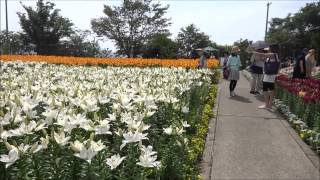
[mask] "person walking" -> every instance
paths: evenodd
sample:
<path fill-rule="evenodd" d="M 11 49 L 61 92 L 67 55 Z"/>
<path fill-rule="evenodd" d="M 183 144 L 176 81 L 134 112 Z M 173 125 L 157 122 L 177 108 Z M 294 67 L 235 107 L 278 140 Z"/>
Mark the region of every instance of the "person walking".
<path fill-rule="evenodd" d="M 229 70 L 227 66 L 228 56 L 229 58 L 229 53 L 228 52 L 224 52 L 223 63 L 222 61 L 223 76 L 224 79 L 228 79 L 229 75 Z"/>
<path fill-rule="evenodd" d="M 306 77 L 306 66 L 305 57 L 308 51 L 305 47 L 300 54 L 298 56 L 296 60 L 295 66 L 294 69 L 292 78 L 298 78 L 302 79 Z"/>
<path fill-rule="evenodd" d="M 315 49 L 310 49 L 307 55 L 306 56 L 305 60 L 306 66 L 306 77 L 311 77 L 312 75 L 313 70 L 316 65 L 315 54 Z"/>
<path fill-rule="evenodd" d="M 227 63 L 227 67 L 229 70 L 229 75 L 228 79 L 230 80 L 229 88 L 230 92 L 230 96 L 232 97 L 236 95 L 234 91 L 236 87 L 237 83 L 238 79 L 239 81 L 240 75 L 239 70 L 242 64 L 241 65 L 240 56 L 237 54 L 241 51 L 240 50 L 238 46 L 233 46 L 231 52 L 231 54 L 228 59 Z"/>
<path fill-rule="evenodd" d="M 251 87 L 250 93 L 253 94 L 259 95 L 261 90 L 262 84 L 263 71 L 263 67 L 265 59 L 261 59 L 261 57 L 255 57 L 253 54 L 251 57 L 252 66 L 251 64 L 249 71 L 250 70 L 252 78 L 250 83 Z M 263 49 L 258 49 L 257 52 L 262 53 L 263 53 Z"/>
<path fill-rule="evenodd" d="M 197 67 L 202 68 L 206 68 L 207 66 L 207 61 L 208 53 L 205 51 L 203 51 L 202 55 L 200 57 L 199 62 L 199 66 Z"/>
<path fill-rule="evenodd" d="M 257 58 L 265 59 L 263 70 L 264 73 L 262 82 L 263 86 L 263 91 L 265 103 L 266 104 L 258 106 L 259 109 L 271 109 L 272 107 L 272 102 L 275 95 L 274 90 L 275 83 L 275 79 L 280 69 L 280 62 L 278 56 L 278 49 L 279 49 L 277 45 L 270 45 L 268 49 L 267 47 L 268 52 L 264 53 L 253 51 L 249 48 L 247 50 L 248 52 L 252 52 L 254 57 Z"/>

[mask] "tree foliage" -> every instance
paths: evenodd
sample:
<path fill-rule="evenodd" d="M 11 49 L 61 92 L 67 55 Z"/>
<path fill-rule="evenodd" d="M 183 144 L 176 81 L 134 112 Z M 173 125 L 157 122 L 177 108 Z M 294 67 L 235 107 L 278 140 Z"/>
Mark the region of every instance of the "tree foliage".
<path fill-rule="evenodd" d="M 207 36 L 204 32 L 200 32 L 200 28 L 199 30 L 194 24 L 191 24 L 184 28 L 181 28 L 181 32 L 179 32 L 176 40 L 179 46 L 179 52 L 180 56 L 184 57 L 193 58 L 194 54 L 194 50 L 198 48 L 204 48 L 210 45 L 212 43 L 211 42 L 208 35 Z"/>
<path fill-rule="evenodd" d="M 34 44 L 36 47 L 36 52 L 39 54 L 54 54 L 58 46 L 59 41 L 61 38 L 69 36 L 73 32 L 72 29 L 73 24 L 70 20 L 59 15 L 59 9 L 54 9 L 55 4 L 50 2 L 45 2 L 42 0 L 38 0 L 36 9 L 23 5 L 22 5 L 26 12 L 27 13 L 17 13 L 20 19 L 20 23 L 24 33 L 24 37 L 26 38 L 28 42 Z"/>
<path fill-rule="evenodd" d="M 28 46 L 25 41 L 21 33 L 17 32 L 9 31 L 7 35 L 6 31 L 1 31 L 0 34 L 0 44 L 1 44 L 0 48 L 1 54 L 23 54 L 32 51 L 32 47 Z"/>
<path fill-rule="evenodd" d="M 320 49 L 320 1 L 312 3 L 308 3 L 305 7 L 301 8 L 299 12 L 295 14 L 290 14 L 284 18 L 274 18 L 271 20 L 270 27 L 269 31 L 267 35 L 267 38 L 270 43 L 278 43 L 280 46 L 281 57 L 296 56 L 299 51 L 304 48 L 315 48 L 319 53 Z"/>
<path fill-rule="evenodd" d="M 94 38 L 93 40 L 89 40 L 89 37 L 92 32 L 88 30 L 83 30 L 85 31 L 80 30 L 76 30 L 70 37 L 63 41 L 62 41 L 60 46 L 59 47 L 59 54 L 75 56 L 84 57 L 95 57 L 108 56 L 107 54 L 105 55 L 101 54 L 102 50 L 98 42 L 99 41 Z"/>
<path fill-rule="evenodd" d="M 242 64 L 242 68 L 246 68 L 249 64 L 251 64 L 250 60 L 251 56 L 246 50 L 251 43 L 252 45 L 252 41 L 251 41 L 247 39 L 240 39 L 240 40 L 234 43 L 234 45 L 239 47 L 241 51 L 239 52 L 240 58 Z"/>
<path fill-rule="evenodd" d="M 169 34 L 156 34 L 147 42 L 143 49 L 143 57 L 146 58 L 153 58 L 168 59 L 172 59 L 177 58 L 178 46 L 174 41 L 169 38 Z"/>
<path fill-rule="evenodd" d="M 104 7 L 104 14 L 107 16 L 96 19 L 92 19 L 91 23 L 93 31 L 99 35 L 103 35 L 114 41 L 116 45 L 118 50 L 118 54 L 125 55 L 129 57 L 135 57 L 140 54 L 144 43 L 154 35 L 160 33 L 168 32 L 167 27 L 170 23 L 169 24 L 169 19 L 164 17 L 165 13 L 166 13 L 169 6 L 162 7 L 160 3 L 153 3 L 152 0 L 124 0 L 120 6 L 113 6 L 113 7 L 106 5 Z"/>

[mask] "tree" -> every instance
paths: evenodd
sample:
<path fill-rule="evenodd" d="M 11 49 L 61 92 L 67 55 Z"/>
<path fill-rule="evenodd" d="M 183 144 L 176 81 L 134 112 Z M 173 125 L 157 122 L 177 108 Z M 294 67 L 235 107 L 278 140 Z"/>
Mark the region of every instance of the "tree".
<path fill-rule="evenodd" d="M 320 1 L 313 3 L 307 3 L 305 7 L 301 8 L 300 11 L 293 15 L 289 14 L 286 18 L 274 18 L 271 20 L 270 27 L 269 31 L 267 35 L 267 40 L 271 43 L 276 43 L 280 45 L 280 52 L 282 57 L 292 56 L 296 56 L 301 49 L 306 48 L 315 48 L 319 53 L 320 49 Z"/>
<path fill-rule="evenodd" d="M 22 36 L 21 37 L 21 33 L 9 31 L 7 35 L 6 31 L 1 31 L 0 34 L 0 44 L 1 44 L 0 48 L 1 54 L 20 54 L 25 53 L 29 51 L 31 51 L 31 47 L 27 46 Z"/>
<path fill-rule="evenodd" d="M 55 4 L 50 2 L 45 2 L 42 0 L 38 0 L 37 4 L 37 8 L 35 10 L 31 7 L 29 7 L 22 5 L 26 12 L 27 13 L 17 13 L 20 19 L 20 24 L 24 32 L 24 36 L 28 42 L 34 44 L 36 47 L 36 52 L 39 54 L 54 54 L 58 46 L 60 38 L 67 37 L 73 32 L 72 27 L 73 25 L 70 20 L 59 15 L 59 9 L 54 9 Z"/>
<path fill-rule="evenodd" d="M 178 47 L 176 43 L 168 37 L 170 35 L 168 34 L 156 34 L 147 42 L 143 49 L 143 57 L 146 58 L 153 58 L 168 59 L 172 59 L 177 58 Z"/>
<path fill-rule="evenodd" d="M 199 31 L 201 30 L 197 28 L 194 24 L 191 24 L 184 28 L 181 28 L 181 32 L 179 32 L 176 40 L 179 45 L 179 54 L 184 57 L 192 58 L 193 51 L 198 48 L 203 48 L 209 46 L 211 43 L 209 36 L 202 32 Z"/>
<path fill-rule="evenodd" d="M 242 40 L 244 39 L 240 39 L 240 40 L 234 43 L 234 45 L 239 47 L 241 51 L 239 52 L 241 53 L 239 53 L 242 66 L 242 68 L 246 68 L 250 63 L 251 65 L 250 58 L 251 58 L 250 54 L 246 52 L 246 50 L 251 43 L 252 45 L 252 41 L 247 40 L 249 39 Z"/>
<path fill-rule="evenodd" d="M 162 7 L 160 3 L 152 3 L 152 0 L 124 0 L 122 4 L 117 7 L 115 6 L 111 7 L 107 5 L 104 6 L 104 12 L 107 17 L 102 17 L 97 19 L 93 19 L 91 23 L 93 31 L 99 35 L 103 35 L 114 41 L 116 45 L 118 50 L 118 54 L 125 55 L 129 57 L 135 57 L 140 53 L 145 42 L 155 34 L 161 33 L 168 32 L 167 27 L 170 23 L 168 18 L 164 18 L 165 13 L 166 13 L 169 6 Z"/>
<path fill-rule="evenodd" d="M 101 50 L 100 46 L 98 42 L 99 41 L 94 38 L 93 40 L 89 40 L 88 36 L 92 33 L 88 30 L 83 30 L 85 31 L 80 30 L 76 30 L 74 33 L 65 40 L 60 43 L 58 51 L 59 54 L 83 57 L 93 57 L 98 56 Z"/>

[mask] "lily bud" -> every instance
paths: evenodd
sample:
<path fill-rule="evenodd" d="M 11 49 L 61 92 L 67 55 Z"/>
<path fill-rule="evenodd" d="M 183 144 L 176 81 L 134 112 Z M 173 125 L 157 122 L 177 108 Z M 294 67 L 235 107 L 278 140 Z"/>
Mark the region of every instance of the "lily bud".
<path fill-rule="evenodd" d="M 90 135 L 90 141 L 93 141 L 95 136 L 94 132 L 93 134 L 92 132 Z"/>
<path fill-rule="evenodd" d="M 5 142 L 5 145 L 8 151 L 12 150 L 13 148 L 13 146 L 7 142 Z"/>
<path fill-rule="evenodd" d="M 80 149 L 76 147 L 74 143 L 70 143 L 71 147 L 71 149 L 75 152 L 79 153 L 80 151 Z"/>
<path fill-rule="evenodd" d="M 30 150 L 31 153 L 35 153 L 39 151 L 40 149 L 41 151 L 41 146 L 39 146 L 38 142 L 35 142 L 32 146 Z"/>

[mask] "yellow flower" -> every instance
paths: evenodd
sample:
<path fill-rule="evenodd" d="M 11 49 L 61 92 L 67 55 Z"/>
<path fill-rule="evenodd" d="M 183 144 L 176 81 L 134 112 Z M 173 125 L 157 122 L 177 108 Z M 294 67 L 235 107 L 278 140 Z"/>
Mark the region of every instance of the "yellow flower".
<path fill-rule="evenodd" d="M 300 133 L 300 136 L 303 140 L 305 136 L 304 133 Z"/>
<path fill-rule="evenodd" d="M 297 94 L 301 97 L 304 97 L 306 93 L 303 91 L 301 91 Z"/>

